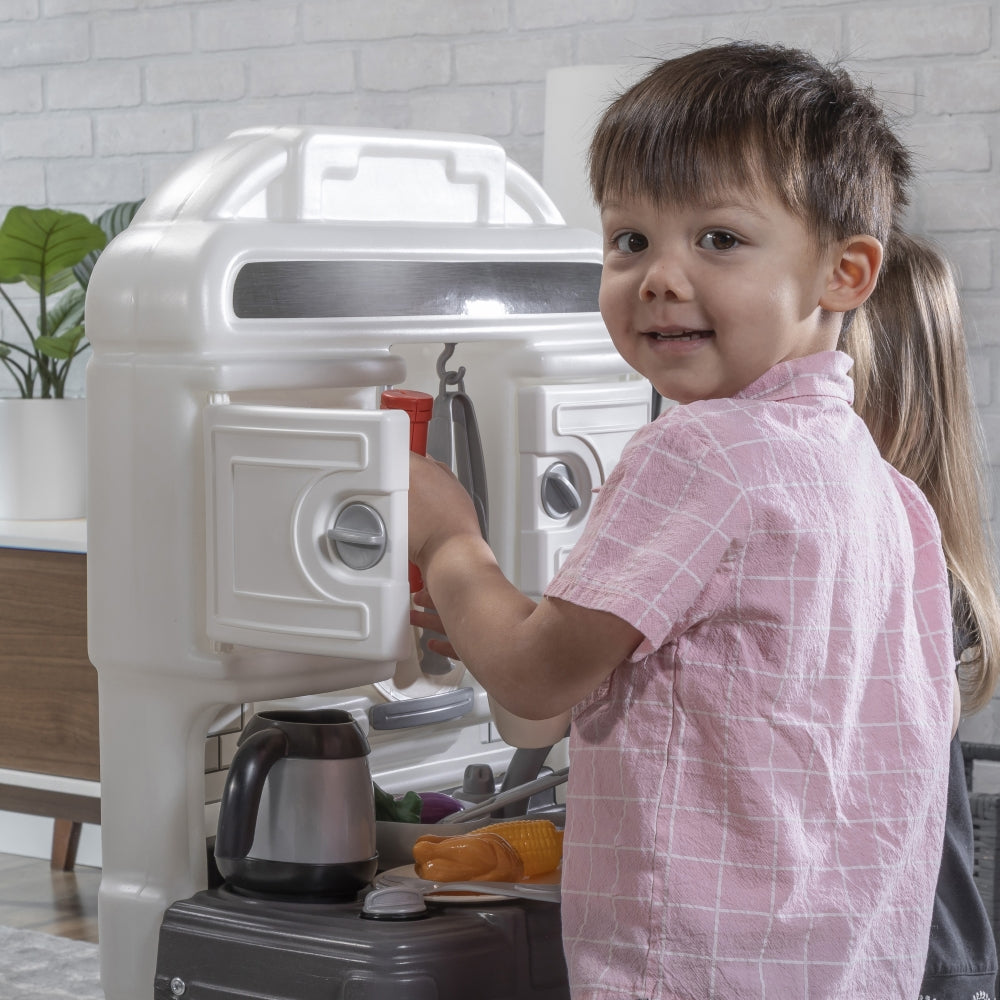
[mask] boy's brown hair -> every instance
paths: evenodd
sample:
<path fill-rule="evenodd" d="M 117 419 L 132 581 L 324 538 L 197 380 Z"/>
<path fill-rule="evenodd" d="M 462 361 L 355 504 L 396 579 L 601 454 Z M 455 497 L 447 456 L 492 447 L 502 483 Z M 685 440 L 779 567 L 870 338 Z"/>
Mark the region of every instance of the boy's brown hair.
<path fill-rule="evenodd" d="M 730 191 L 770 189 L 824 242 L 866 233 L 885 243 L 906 200 L 906 188 L 912 172 L 908 150 L 898 140 L 871 88 L 859 87 L 842 68 L 824 66 L 808 53 L 779 46 L 734 42 L 699 50 L 661 63 L 610 105 L 596 130 L 589 157 L 591 187 L 598 206 L 616 198 L 645 197 L 658 204 L 704 201 Z"/>

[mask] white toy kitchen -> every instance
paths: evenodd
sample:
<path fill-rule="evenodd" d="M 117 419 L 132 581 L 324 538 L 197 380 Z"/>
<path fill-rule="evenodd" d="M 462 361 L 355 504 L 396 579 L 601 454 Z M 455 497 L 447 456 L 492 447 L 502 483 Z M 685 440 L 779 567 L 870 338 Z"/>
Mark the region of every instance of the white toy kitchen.
<path fill-rule="evenodd" d="M 132 225 L 102 253 L 89 288 L 86 321 L 93 352 L 87 375 L 89 475 L 88 517 L 89 645 L 100 689 L 103 873 L 99 906 L 102 984 L 108 1000 L 153 998 L 161 924 L 169 907 L 206 889 L 204 737 L 222 706 L 290 699 L 349 712 L 371 745 L 370 770 L 389 792 L 453 787 L 473 762 L 505 771 L 513 750 L 495 736 L 487 697 L 460 663 L 432 656 L 413 638 L 406 552 L 409 419 L 381 405 L 382 390 L 395 386 L 433 396 L 436 416 L 450 419 L 451 463 L 477 493 L 484 530 L 506 573 L 524 592 L 538 596 L 580 533 L 592 499 L 632 433 L 651 416 L 650 388 L 617 356 L 596 309 L 602 250 L 596 234 L 567 227 L 545 192 L 493 142 L 475 136 L 292 127 L 245 130 L 195 157 L 147 199 Z M 162 996 L 217 998 L 178 974 L 166 978 Z M 335 997 L 367 998 L 372 973 L 362 969 Z M 399 997 L 444 997 L 427 977 Z"/>

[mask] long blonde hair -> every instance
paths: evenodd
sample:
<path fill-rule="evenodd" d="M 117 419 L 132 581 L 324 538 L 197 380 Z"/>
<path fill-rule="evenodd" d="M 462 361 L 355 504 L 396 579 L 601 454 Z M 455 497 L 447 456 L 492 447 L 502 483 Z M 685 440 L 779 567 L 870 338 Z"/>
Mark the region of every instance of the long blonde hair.
<path fill-rule="evenodd" d="M 965 713 L 975 712 L 989 701 L 997 682 L 1000 651 L 1000 607 L 993 539 L 988 528 L 982 434 L 974 407 L 967 364 L 965 335 L 956 284 L 949 263 L 932 244 L 895 229 L 890 237 L 876 291 L 854 317 L 842 336 L 841 347 L 854 358 L 855 409 L 865 421 L 884 458 L 921 488 L 931 504 L 940 524 L 946 561 L 951 577 L 955 628 L 970 640 L 958 671 Z"/>

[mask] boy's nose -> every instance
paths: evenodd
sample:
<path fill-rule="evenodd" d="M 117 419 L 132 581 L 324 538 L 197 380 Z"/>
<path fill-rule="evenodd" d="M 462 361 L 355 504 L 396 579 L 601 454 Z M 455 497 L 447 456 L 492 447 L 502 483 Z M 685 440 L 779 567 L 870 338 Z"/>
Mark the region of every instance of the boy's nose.
<path fill-rule="evenodd" d="M 645 273 L 639 290 L 640 298 L 645 302 L 652 302 L 658 299 L 675 300 L 685 300 L 691 298 L 691 290 L 689 282 L 676 262 L 661 258 L 650 263 Z"/>

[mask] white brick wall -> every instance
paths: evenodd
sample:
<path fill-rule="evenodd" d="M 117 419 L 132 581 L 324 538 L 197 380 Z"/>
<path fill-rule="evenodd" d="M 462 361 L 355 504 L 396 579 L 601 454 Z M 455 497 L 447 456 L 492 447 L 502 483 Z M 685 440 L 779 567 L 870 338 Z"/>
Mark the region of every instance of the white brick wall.
<path fill-rule="evenodd" d="M 1000 0 L 541 0 L 133 0 L 0 0 L 0 213 L 12 204 L 51 205 L 95 214 L 113 202 L 143 197 L 191 153 L 246 125 L 308 122 L 477 132 L 498 139 L 513 157 L 540 179 L 545 75 L 549 68 L 570 64 L 641 62 L 714 39 L 740 36 L 810 47 L 822 57 L 843 56 L 890 101 L 924 171 L 911 212 L 912 227 L 942 241 L 961 268 L 977 395 L 1000 483 L 1000 195 Z M 975 736 L 1000 739 L 1000 709 L 971 722 Z"/>
<path fill-rule="evenodd" d="M 305 121 L 478 131 L 498 139 L 530 171 L 540 176 L 545 74 L 550 67 L 579 63 L 642 61 L 715 38 L 745 36 L 809 46 L 823 56 L 846 55 L 898 108 L 936 181 L 956 182 L 971 171 L 991 180 L 990 142 L 1000 97 L 1000 57 L 992 34 L 998 1 L 943 2 L 934 0 L 694 0 L 365 0 L 6 0 L 0 0 L 0 170 L 16 160 L 30 160 L 41 177 L 42 198 L 32 172 L 14 172 L 0 189 L 0 205 L 45 202 L 96 212 L 112 200 L 141 197 L 186 155 L 249 123 Z M 926 209 L 947 222 L 933 227 L 964 232 L 950 206 L 930 198 Z M 75 172 L 78 187 L 63 182 Z"/>

